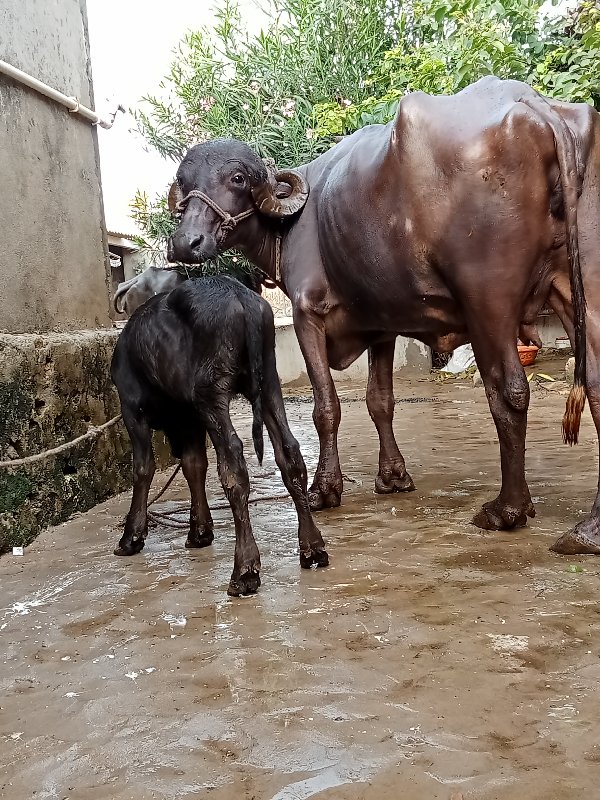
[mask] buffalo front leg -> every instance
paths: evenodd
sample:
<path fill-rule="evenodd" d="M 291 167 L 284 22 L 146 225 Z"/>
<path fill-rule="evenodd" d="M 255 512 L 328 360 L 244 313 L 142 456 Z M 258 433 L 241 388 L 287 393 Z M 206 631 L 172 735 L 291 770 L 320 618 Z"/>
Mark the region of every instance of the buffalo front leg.
<path fill-rule="evenodd" d="M 202 548 L 212 544 L 214 537 L 213 529 L 214 527 L 206 495 L 206 479 L 208 463 L 206 449 L 206 433 L 204 429 L 200 429 L 190 441 L 186 444 L 182 454 L 182 469 L 190 489 L 191 502 L 190 517 L 190 530 L 185 544 L 186 548 Z"/>
<path fill-rule="evenodd" d="M 529 396 L 529 387 L 524 370 L 519 360 L 516 344 L 517 323 L 514 327 L 506 326 L 503 331 L 500 326 L 489 331 L 483 331 L 473 336 L 473 347 L 498 435 L 500 447 L 502 482 L 500 494 L 496 499 L 484 505 L 473 521 L 478 527 L 489 530 L 512 529 L 526 525 L 527 517 L 536 516 L 525 477 L 525 445 Z"/>
<path fill-rule="evenodd" d="M 260 585 L 260 555 L 252 532 L 248 510 L 249 482 L 247 469 L 243 454 L 243 446 L 231 422 L 228 406 L 217 408 L 215 403 L 207 426 L 209 434 L 216 452 L 219 476 L 226 496 L 231 507 L 234 519 L 236 537 L 234 561 L 234 567 L 227 592 L 231 596 L 247 595 L 256 592 Z"/>
<path fill-rule="evenodd" d="M 155 471 L 155 463 L 152 445 L 152 434 L 146 419 L 123 405 L 122 411 L 123 419 L 131 441 L 133 454 L 133 477 L 134 483 L 130 508 L 126 518 L 124 532 L 114 553 L 120 556 L 128 556 L 138 553 L 143 549 L 148 530 L 147 509 L 148 495 Z"/>
<path fill-rule="evenodd" d="M 379 470 L 375 483 L 375 492 L 385 494 L 395 492 L 413 491 L 415 487 L 411 477 L 406 470 L 404 458 L 400 452 L 393 431 L 394 400 L 393 387 L 393 365 L 395 346 L 395 340 L 371 346 L 368 351 L 369 368 L 366 400 L 368 410 L 377 430 L 380 445 L 379 456 Z"/>
<path fill-rule="evenodd" d="M 320 447 L 319 460 L 313 482 L 308 492 L 309 502 L 312 511 L 340 506 L 343 489 L 343 482 L 337 446 L 337 434 L 341 417 L 339 400 L 329 368 L 326 345 L 326 338 L 323 320 L 316 313 L 294 308 L 294 325 L 313 391 L 314 403 L 313 420 L 318 434 Z"/>
<path fill-rule="evenodd" d="M 276 367 L 274 348 L 265 356 L 264 365 L 262 400 L 265 423 L 274 449 L 275 459 L 282 476 L 283 481 L 291 496 L 295 506 L 298 518 L 298 535 L 301 567 L 308 568 L 312 566 L 325 567 L 329 562 L 322 536 L 311 515 L 307 491 L 307 471 L 299 446 L 288 425 L 282 394 Z"/>

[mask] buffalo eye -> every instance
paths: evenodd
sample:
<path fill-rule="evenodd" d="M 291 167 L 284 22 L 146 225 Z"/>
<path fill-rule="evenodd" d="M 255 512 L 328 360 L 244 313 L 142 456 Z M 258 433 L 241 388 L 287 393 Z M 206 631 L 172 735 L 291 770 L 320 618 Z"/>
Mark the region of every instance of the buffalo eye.
<path fill-rule="evenodd" d="M 231 181 L 235 184 L 238 185 L 243 185 L 245 182 L 245 176 L 241 173 L 236 173 L 231 177 Z"/>

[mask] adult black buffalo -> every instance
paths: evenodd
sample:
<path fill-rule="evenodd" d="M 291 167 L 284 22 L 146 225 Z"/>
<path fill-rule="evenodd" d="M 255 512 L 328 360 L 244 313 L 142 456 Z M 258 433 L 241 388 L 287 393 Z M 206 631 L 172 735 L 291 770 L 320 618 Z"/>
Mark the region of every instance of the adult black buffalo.
<path fill-rule="evenodd" d="M 501 444 L 502 485 L 499 496 L 476 513 L 474 524 L 486 529 L 516 528 L 535 514 L 525 477 L 524 460 L 529 387 L 515 345 L 519 329 L 528 331 L 545 302 L 557 312 L 575 348 L 576 372 L 563 423 L 564 440 L 575 444 L 587 392 L 596 428 L 600 426 L 600 117 L 591 107 L 546 100 L 525 84 L 488 77 L 453 96 L 429 96 L 420 92 L 404 97 L 392 123 L 365 127 L 310 163 L 293 171 L 269 173 L 262 162 L 243 142 L 219 139 L 192 147 L 182 161 L 170 194 L 170 206 L 182 215 L 170 245 L 171 257 L 184 262 L 200 262 L 231 246 L 240 249 L 271 278 L 279 281 L 292 301 L 295 327 L 313 388 L 321 456 L 310 493 L 312 509 L 339 505 L 343 485 L 336 443 L 341 411 L 329 368 L 345 369 L 366 349 L 369 355 L 368 408 L 381 440 L 377 492 L 409 491 L 415 488 L 393 435 L 392 369 L 395 337 L 399 334 L 417 338 L 440 353 L 471 340 Z M 600 553 L 600 492 L 590 516 L 554 546 L 558 552 Z"/>

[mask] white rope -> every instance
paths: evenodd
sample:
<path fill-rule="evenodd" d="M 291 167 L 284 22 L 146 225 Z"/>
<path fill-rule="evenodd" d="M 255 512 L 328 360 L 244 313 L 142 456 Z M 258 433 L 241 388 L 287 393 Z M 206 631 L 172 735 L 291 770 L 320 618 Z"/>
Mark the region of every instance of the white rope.
<path fill-rule="evenodd" d="M 107 422 L 97 427 L 93 427 L 86 433 L 78 437 L 71 441 L 38 454 L 12 460 L 0 461 L 0 469 L 7 469 L 14 468 L 39 462 L 67 451 L 84 441 L 97 438 L 102 433 L 114 425 L 121 420 L 121 413 Z"/>

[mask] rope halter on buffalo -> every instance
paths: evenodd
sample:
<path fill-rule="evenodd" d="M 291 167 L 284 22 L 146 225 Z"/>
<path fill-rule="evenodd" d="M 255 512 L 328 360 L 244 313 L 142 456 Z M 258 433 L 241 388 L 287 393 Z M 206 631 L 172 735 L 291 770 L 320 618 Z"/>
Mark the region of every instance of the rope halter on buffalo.
<path fill-rule="evenodd" d="M 239 223 L 255 214 L 256 208 L 251 208 L 236 215 L 232 215 L 223 209 L 204 192 L 194 189 L 175 204 L 175 211 L 179 213 L 183 212 L 191 198 L 197 198 L 206 203 L 217 215 L 221 220 L 219 231 L 219 244 L 221 244 L 230 232 L 232 232 Z M 254 267 L 262 274 L 264 286 L 275 287 L 284 290 L 281 277 L 281 233 L 277 232 L 275 236 L 275 274 L 274 278 L 261 268 L 257 266 Z"/>
<path fill-rule="evenodd" d="M 197 198 L 202 200 L 221 218 L 220 233 L 220 242 L 236 227 L 238 223 L 249 217 L 255 213 L 255 209 L 251 208 L 234 216 L 225 211 L 205 193 L 199 190 L 192 190 L 180 201 L 176 204 L 176 210 L 180 212 L 184 211 L 187 204 L 191 198 Z"/>

